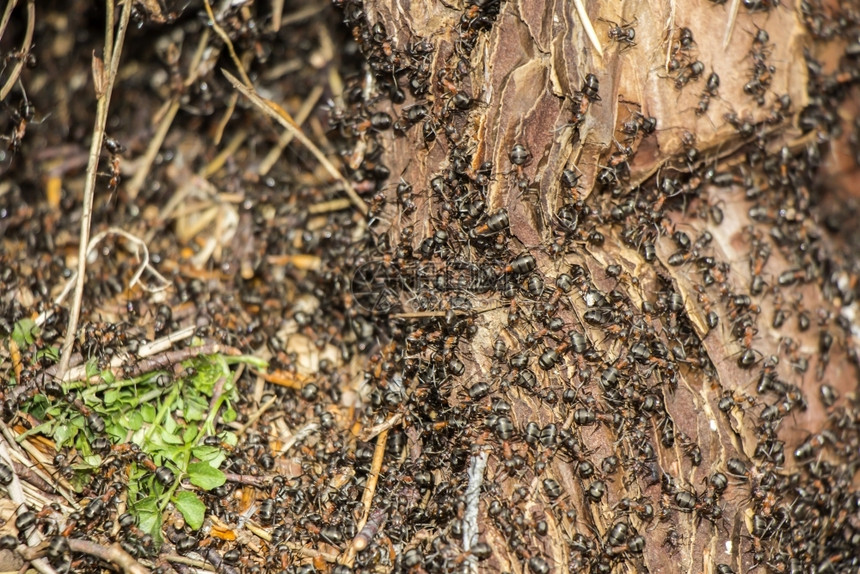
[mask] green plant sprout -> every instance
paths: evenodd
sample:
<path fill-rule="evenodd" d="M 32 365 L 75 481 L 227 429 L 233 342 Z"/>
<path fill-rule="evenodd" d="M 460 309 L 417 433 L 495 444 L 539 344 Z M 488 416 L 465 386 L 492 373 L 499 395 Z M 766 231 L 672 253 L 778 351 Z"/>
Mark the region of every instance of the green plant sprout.
<path fill-rule="evenodd" d="M 237 444 L 237 436 L 222 426 L 237 419 L 234 404 L 237 397 L 235 370 L 242 364 L 265 370 L 267 363 L 253 356 L 200 355 L 182 362 L 183 372 L 175 377 L 163 370 L 149 372 L 133 378 L 117 379 L 109 369 L 98 374 L 94 358 L 87 363 L 87 380 L 97 374 L 102 382 L 94 385 L 85 381 L 74 381 L 62 385 L 63 396 L 57 398 L 39 394 L 26 401 L 21 409 L 41 422 L 17 438 L 22 441 L 33 435 L 42 435 L 53 440 L 58 451 L 64 448 L 74 449 L 79 456 L 69 467 L 70 483 L 81 492 L 99 471 L 104 472 L 109 465 L 122 464 L 122 471 L 113 474 L 126 482 L 129 509 L 137 518 L 139 528 L 152 536 L 158 547 L 162 541 L 162 516 L 171 503 L 183 516 L 187 525 L 196 530 L 203 525 L 206 506 L 196 493 L 213 489 L 225 484 L 226 476 L 219 468 L 227 457 L 226 449 Z M 33 325 L 22 325 L 13 335 L 22 348 L 33 343 Z M 204 441 L 209 436 L 218 440 Z"/>

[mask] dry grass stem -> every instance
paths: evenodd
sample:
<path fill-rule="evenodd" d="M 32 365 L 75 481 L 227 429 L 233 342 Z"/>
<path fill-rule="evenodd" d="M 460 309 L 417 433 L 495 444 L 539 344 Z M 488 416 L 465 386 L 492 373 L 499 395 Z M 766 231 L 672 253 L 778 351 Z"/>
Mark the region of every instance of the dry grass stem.
<path fill-rule="evenodd" d="M 220 37 L 227 47 L 231 57 L 236 67 L 238 72 L 246 86 L 250 89 L 253 85 L 245 70 L 243 65 L 236 52 L 232 42 L 227 34 L 218 23 L 211 6 L 209 0 L 204 0 L 204 6 L 213 28 L 216 34 Z"/>
<path fill-rule="evenodd" d="M 729 9 L 729 17 L 723 41 L 723 49 L 727 48 L 731 39 L 740 4 L 740 0 L 732 0 L 732 3 Z"/>
<path fill-rule="evenodd" d="M 372 427 L 365 432 L 360 439 L 363 441 L 369 441 L 378 436 L 381 432 L 389 430 L 401 422 L 402 418 L 402 414 L 397 413 L 388 420 Z"/>
<path fill-rule="evenodd" d="M 238 101 L 238 94 L 231 94 L 227 107 L 222 118 L 217 127 L 213 140 L 215 145 L 220 145 L 225 130 L 235 110 L 236 105 Z"/>
<path fill-rule="evenodd" d="M 258 409 L 255 412 L 248 416 L 248 420 L 240 427 L 236 430 L 236 434 L 240 436 L 244 434 L 248 428 L 252 427 L 266 411 L 274 405 L 278 401 L 278 397 L 273 395 Z"/>
<path fill-rule="evenodd" d="M 6 28 L 9 22 L 12 13 L 14 9 L 17 5 L 18 0 L 9 0 L 6 5 L 2 18 L 0 21 L 0 40 L 4 36 Z"/>
<path fill-rule="evenodd" d="M 216 173 L 221 169 L 228 158 L 232 157 L 235 153 L 247 139 L 248 133 L 246 130 L 239 130 L 225 147 L 215 157 L 212 161 L 199 171 L 199 175 L 204 178 L 208 178 Z"/>
<path fill-rule="evenodd" d="M 116 78 L 123 45 L 130 18 L 132 2 L 126 2 L 121 17 L 117 38 L 113 42 L 114 10 L 113 0 L 107 0 L 106 35 L 105 55 L 109 65 L 104 91 L 97 99 L 97 110 L 86 175 L 82 213 L 81 217 L 77 276 L 83 279 L 86 275 L 86 258 L 89 247 L 89 237 L 98 168 L 112 92 Z M 79 321 L 85 280 L 76 281 L 75 291 L 63 344 L 61 360 L 58 369 L 58 375 L 61 380 L 67 369 L 72 353 L 78 321 Z"/>
<path fill-rule="evenodd" d="M 308 207 L 308 213 L 312 215 L 317 215 L 347 209 L 351 204 L 349 199 L 343 198 L 341 199 L 335 199 L 317 204 L 312 205 Z"/>
<path fill-rule="evenodd" d="M 135 174 L 126 187 L 126 192 L 130 200 L 135 200 L 145 181 L 151 166 L 155 159 L 179 109 L 180 105 L 178 97 L 174 97 L 169 106 L 167 111 L 163 116 L 155 133 L 152 137 L 145 153 L 137 165 Z"/>
<path fill-rule="evenodd" d="M 0 458 L 10 469 L 12 478 L 9 484 L 5 485 L 6 490 L 9 497 L 15 504 L 19 505 L 18 515 L 28 511 L 26 500 L 21 483 L 17 475 L 14 471 L 14 465 L 5 441 L 0 441 Z M 55 571 L 44 558 L 30 560 L 31 565 L 38 571 L 43 574 L 55 574 Z M 43 540 L 37 528 L 31 528 L 26 538 L 27 544 L 32 547 L 37 545 Z"/>
<path fill-rule="evenodd" d="M 57 474 L 53 466 L 39 450 L 28 441 L 18 442 L 11 429 L 0 420 L 0 432 L 11 447 L 10 455 L 22 464 L 32 465 L 32 461 L 27 459 L 22 451 L 26 451 L 35 462 L 37 466 L 30 466 L 30 471 L 49 483 L 53 483 L 56 490 L 74 509 L 79 510 L 79 505 L 70 494 L 74 489 L 67 479 Z"/>
<path fill-rule="evenodd" d="M 271 28 L 273 32 L 278 32 L 281 28 L 283 16 L 284 0 L 272 0 L 272 17 Z"/>
<path fill-rule="evenodd" d="M 225 76 L 237 90 L 268 116 L 275 120 L 285 128 L 293 132 L 296 139 L 310 151 L 332 177 L 342 184 L 346 193 L 356 207 L 361 213 L 366 215 L 368 211 L 367 205 L 358 195 L 350 183 L 307 136 L 300 129 L 286 111 L 272 102 L 260 96 L 253 90 L 246 87 L 234 76 L 222 68 L 222 72 Z"/>
<path fill-rule="evenodd" d="M 27 24 L 21 49 L 12 68 L 10 75 L 6 82 L 0 90 L 0 101 L 6 100 L 5 99 L 18 79 L 28 55 L 32 42 L 35 25 L 35 0 L 28 0 L 27 7 Z M 4 17 L 3 28 L 6 24 L 6 15 L 4 12 Z M 10 1 L 9 5 L 14 7 L 14 3 Z M 0 31 L 0 37 L 2 37 L 2 31 Z M 11 9 L 8 13 L 11 14 Z"/>
<path fill-rule="evenodd" d="M 87 554 L 98 558 L 103 561 L 118 567 L 126 574 L 149 574 L 150 571 L 138 562 L 116 542 L 110 546 L 103 546 L 90 541 L 80 539 L 70 538 L 67 541 L 71 552 Z"/>
<path fill-rule="evenodd" d="M 603 52 L 602 47 L 588 15 L 584 5 L 583 0 L 573 0 L 575 7 L 589 40 L 600 57 L 603 58 Z"/>
<path fill-rule="evenodd" d="M 378 436 L 365 489 L 362 496 L 362 503 L 364 507 L 363 516 L 357 527 L 359 531 L 364 527 L 369 517 L 373 499 L 381 470 L 390 427 L 382 430 Z"/>
<path fill-rule="evenodd" d="M 319 424 L 315 422 L 309 422 L 287 439 L 277 454 L 281 456 L 285 455 L 294 445 L 303 440 L 315 431 L 319 429 Z"/>
<path fill-rule="evenodd" d="M 265 157 L 260 164 L 258 171 L 259 175 L 264 176 L 269 172 L 283 152 L 283 151 L 295 137 L 293 131 L 287 130 L 281 135 L 277 144 Z M 316 106 L 323 92 L 322 86 L 315 86 L 303 103 L 295 117 L 296 123 L 299 127 L 303 125 Z"/>

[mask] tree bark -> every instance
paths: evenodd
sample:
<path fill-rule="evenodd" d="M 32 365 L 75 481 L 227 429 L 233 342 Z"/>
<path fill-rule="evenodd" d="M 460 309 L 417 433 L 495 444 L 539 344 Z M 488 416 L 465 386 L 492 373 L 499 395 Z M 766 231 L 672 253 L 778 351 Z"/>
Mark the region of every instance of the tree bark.
<path fill-rule="evenodd" d="M 774 568 L 851 568 L 842 548 L 857 511 L 846 502 L 857 488 L 857 358 L 854 317 L 857 270 L 850 235 L 832 232 L 854 167 L 851 144 L 853 104 L 837 106 L 856 89 L 856 61 L 844 56 L 846 41 L 826 34 L 808 10 L 763 1 L 758 13 L 732 2 L 586 2 L 584 7 L 603 53 L 599 56 L 573 3 L 525 1 L 470 3 L 378 1 L 346 6 L 346 17 L 374 75 L 364 91 L 406 95 L 406 101 L 376 105 L 399 118 L 394 130 L 378 135 L 393 182 L 374 203 L 373 220 L 389 265 L 402 271 L 395 282 L 386 274 L 384 315 L 395 327 L 390 358 L 411 382 L 410 403 L 440 401 L 439 415 L 411 405 L 406 430 L 415 464 L 441 443 L 451 457 L 428 464 L 461 495 L 459 515 L 405 546 L 422 550 L 427 570 L 440 559 L 486 571 L 602 571 L 720 572 L 724 565 L 743 573 L 762 563 Z M 797 512 L 800 501 L 825 483 L 829 498 L 808 515 Z M 480 484 L 476 537 L 471 538 L 469 481 Z M 442 441 L 429 430 L 455 426 L 453 412 L 466 422 Z M 489 453 L 480 482 L 473 464 Z M 478 541 L 490 544 L 491 557 L 474 550 Z M 432 283 L 415 268 L 434 269 Z M 834 6 L 819 8 L 832 23 Z M 795 450 L 813 444 L 812 455 Z"/>

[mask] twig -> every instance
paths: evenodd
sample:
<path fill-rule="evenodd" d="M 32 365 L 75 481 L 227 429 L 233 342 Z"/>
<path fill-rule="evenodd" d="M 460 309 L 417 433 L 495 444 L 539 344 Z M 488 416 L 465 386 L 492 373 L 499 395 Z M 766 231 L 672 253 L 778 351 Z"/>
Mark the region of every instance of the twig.
<path fill-rule="evenodd" d="M 390 429 L 386 428 L 379 433 L 362 499 L 364 510 L 363 515 L 357 526 L 359 533 L 353 540 L 342 559 L 341 563 L 349 567 L 353 565 L 357 552 L 363 550 L 378 530 L 384 520 L 384 512 L 380 509 L 376 510 L 371 520 L 371 507 L 382 466 L 388 434 Z M 367 532 L 365 526 L 371 526 L 372 533 Z"/>
<path fill-rule="evenodd" d="M 52 477 L 46 472 L 50 465 L 40 451 L 28 441 L 24 441 L 19 444 L 16 439 L 16 437 L 4 422 L 0 419 L 0 432 L 13 450 L 10 452 L 22 462 L 30 462 L 22 451 L 26 451 L 35 461 L 37 466 L 30 468 L 32 472 L 40 477 L 47 482 L 51 482 Z M 80 510 L 80 506 L 70 493 L 73 489 L 72 485 L 62 476 L 58 475 L 53 478 L 58 484 L 55 488 L 70 505 L 76 510 Z"/>
<path fill-rule="evenodd" d="M 121 229 L 112 227 L 98 234 L 91 239 L 87 248 L 88 256 L 93 252 L 98 244 L 109 234 L 119 235 L 138 246 L 138 250 L 135 254 L 140 261 L 139 267 L 129 282 L 129 287 L 134 287 L 139 281 L 144 271 L 149 271 L 162 285 L 153 287 L 140 283 L 142 289 L 150 293 L 155 293 L 167 289 L 172 283 L 151 266 L 149 259 L 149 254 L 147 245 L 142 239 Z M 76 284 L 78 276 L 77 269 L 66 282 L 60 294 L 55 298 L 54 305 L 60 306 Z M 39 314 L 35 320 L 35 325 L 40 326 L 54 313 L 54 309 L 49 309 Z M 142 259 L 140 252 L 144 253 Z"/>
<path fill-rule="evenodd" d="M 133 378 L 143 374 L 164 369 L 189 359 L 205 355 L 225 354 L 235 356 L 241 355 L 240 351 L 236 348 L 213 343 L 207 343 L 202 345 L 157 354 L 146 358 L 139 356 L 137 361 L 131 366 L 123 367 L 123 363 L 126 357 L 119 355 L 115 356 L 108 367 L 115 376 L 121 373 L 124 378 Z M 87 379 L 86 364 L 69 370 L 61 383 L 72 383 L 76 381 L 100 380 L 100 374 Z M 75 385 L 65 387 L 68 389 L 73 388 Z M 83 383 L 76 386 L 88 386 Z"/>
<path fill-rule="evenodd" d="M 672 51 L 672 37 L 675 18 L 676 3 L 674 0 L 670 2 L 670 11 L 667 23 L 667 45 L 665 67 L 668 72 Z"/>
<path fill-rule="evenodd" d="M 258 169 L 259 175 L 264 176 L 269 172 L 285 149 L 294 138 L 294 133 L 290 130 L 286 130 L 280 137 L 278 142 L 275 147 L 271 149 L 261 162 Z M 295 119 L 297 125 L 300 126 L 304 123 L 313 111 L 323 92 L 322 86 L 317 85 L 312 90 L 296 114 Z"/>
<path fill-rule="evenodd" d="M 320 557 L 328 562 L 333 563 L 337 561 L 337 556 L 332 554 L 308 548 L 292 542 L 282 542 L 281 544 L 293 551 L 301 555 L 314 558 Z M 268 532 L 251 521 L 246 521 L 244 526 L 254 534 L 269 543 L 272 539 L 272 535 Z"/>
<path fill-rule="evenodd" d="M 729 9 L 729 19 L 723 42 L 723 49 L 727 48 L 733 33 L 733 30 L 740 4 L 740 0 L 732 0 L 732 3 Z"/>
<path fill-rule="evenodd" d="M 446 310 L 437 310 L 433 311 L 421 311 L 397 313 L 387 315 L 391 318 L 424 318 L 443 317 L 447 315 L 448 311 Z M 471 310 L 454 309 L 454 314 L 460 316 L 486 313 L 504 307 L 504 305 L 495 305 L 493 306 Z"/>
<path fill-rule="evenodd" d="M 602 47 L 586 11 L 583 0 L 573 0 L 578 14 L 587 35 L 591 43 L 602 59 L 603 56 Z"/>
<path fill-rule="evenodd" d="M 241 129 L 236 134 L 224 148 L 221 152 L 218 153 L 214 159 L 198 172 L 198 175 L 204 178 L 207 178 L 216 173 L 224 164 L 228 158 L 232 157 L 247 138 L 248 134 L 247 130 Z M 234 92 L 233 96 L 238 97 Z M 216 140 L 221 139 L 216 137 Z"/>
<path fill-rule="evenodd" d="M 331 176 L 342 184 L 347 195 L 359 211 L 365 216 L 368 212 L 368 207 L 349 182 L 326 157 L 319 149 L 301 130 L 290 115 L 279 106 L 257 94 L 256 91 L 243 85 L 238 79 L 223 68 L 221 71 L 232 85 L 236 89 L 262 111 L 287 129 L 293 132 L 296 139 L 310 151 Z"/>
<path fill-rule="evenodd" d="M 241 351 L 235 348 L 215 343 L 208 343 L 203 345 L 176 350 L 153 356 L 145 360 L 138 361 L 135 365 L 125 371 L 128 378 L 133 378 L 141 374 L 153 371 L 160 370 L 172 365 L 180 363 L 191 358 L 207 355 L 224 354 L 236 356 L 241 355 Z"/>
<path fill-rule="evenodd" d="M 169 334 L 154 341 L 146 344 L 139 347 L 137 354 L 138 358 L 145 358 L 169 349 L 174 344 L 193 336 L 196 331 L 196 326 L 189 326 L 173 333 Z"/>
<path fill-rule="evenodd" d="M 361 551 L 368 547 L 380 529 L 384 524 L 386 520 L 386 510 L 383 508 L 376 508 L 371 514 L 364 526 L 352 540 L 352 548 L 356 551 Z"/>
<path fill-rule="evenodd" d="M 224 132 L 235 110 L 236 105 L 238 101 L 238 94 L 233 93 L 231 96 L 226 110 L 222 119 L 219 123 L 217 127 L 213 138 L 213 142 L 216 146 L 219 145 L 223 137 Z"/>
<path fill-rule="evenodd" d="M 278 398 L 277 396 L 273 395 L 256 411 L 249 416 L 247 422 L 237 429 L 236 434 L 240 436 L 244 434 L 248 428 L 249 428 L 270 408 L 277 402 Z"/>
<path fill-rule="evenodd" d="M 12 12 L 17 5 L 18 0 L 8 0 L 6 7 L 4 11 L 2 19 L 0 19 L 0 40 L 4 35 L 5 31 L 11 17 Z"/>
<path fill-rule="evenodd" d="M 281 19 L 281 26 L 293 24 L 310 18 L 326 9 L 324 4 L 309 3 L 304 7 Z"/>
<path fill-rule="evenodd" d="M 57 494 L 55 487 L 39 476 L 24 464 L 19 462 L 13 461 L 13 467 L 17 475 L 23 480 L 29 483 L 38 489 L 49 494 Z"/>
<path fill-rule="evenodd" d="M 32 42 L 35 24 L 35 0 L 28 0 L 27 7 L 27 25 L 21 50 L 13 67 L 10 76 L 0 91 L 0 102 L 5 99 L 20 76 L 21 71 L 27 58 Z M 14 6 L 14 2 L 10 2 L 10 5 Z M 4 13 L 4 21 L 6 15 Z"/>
<path fill-rule="evenodd" d="M 380 474 L 389 432 L 390 429 L 383 429 L 377 437 L 377 441 L 370 468 L 365 489 L 362 496 L 362 503 L 364 507 L 363 517 L 358 526 L 359 530 L 363 527 L 367 520 L 370 513 L 371 505 Z"/>
<path fill-rule="evenodd" d="M 284 0 L 272 0 L 272 31 L 277 33 L 280 29 L 282 20 L 284 4 Z"/>
<path fill-rule="evenodd" d="M 216 18 L 212 10 L 209 0 L 204 0 L 204 5 L 208 16 L 211 22 L 214 32 L 220 37 L 227 47 L 231 57 L 243 81 L 250 90 L 253 85 L 244 68 L 236 52 L 232 42 L 229 37 L 223 29 L 218 23 Z"/>
<path fill-rule="evenodd" d="M 12 479 L 5 487 L 9 497 L 18 507 L 18 513 L 19 515 L 27 511 L 28 509 L 20 480 L 14 470 L 12 459 L 6 445 L 5 441 L 0 441 L 0 459 L 10 468 L 12 475 Z M 42 574 L 56 574 L 55 570 L 50 565 L 44 558 L 38 558 L 30 561 L 31 565 Z M 42 540 L 39 530 L 31 527 L 26 539 L 27 543 L 30 547 L 37 546 Z"/>
<path fill-rule="evenodd" d="M 90 541 L 73 538 L 69 538 L 68 541 L 70 551 L 94 556 L 108 563 L 114 564 L 120 568 L 127 574 L 149 574 L 150 571 L 138 562 L 117 543 L 110 546 L 103 546 Z"/>
<path fill-rule="evenodd" d="M 378 436 L 381 432 L 386 431 L 400 423 L 402 419 L 402 414 L 398 413 L 393 416 L 388 420 L 375 426 L 370 428 L 360 439 L 364 441 L 369 441 Z"/>
<path fill-rule="evenodd" d="M 338 198 L 309 206 L 307 210 L 309 214 L 314 215 L 339 211 L 348 208 L 351 204 L 349 200 L 345 198 Z"/>
<path fill-rule="evenodd" d="M 152 137 L 146 151 L 136 167 L 136 172 L 126 187 L 126 192 L 130 200 L 134 200 L 137 196 L 145 181 L 151 166 L 155 159 L 179 109 L 180 105 L 179 98 L 175 96 L 170 105 L 167 112 L 163 117 L 155 133 Z"/>
<path fill-rule="evenodd" d="M 72 353 L 77 326 L 80 316 L 86 272 L 86 260 L 89 244 L 89 237 L 99 160 L 104 138 L 104 131 L 111 98 L 133 2 L 125 2 L 115 43 L 109 41 L 113 38 L 114 16 L 114 0 L 107 0 L 106 35 L 105 55 L 110 59 L 106 82 L 103 78 L 94 77 L 94 82 L 97 87 L 97 110 L 88 163 L 80 228 L 80 236 L 77 274 L 80 280 L 76 282 L 74 297 L 69 315 L 58 372 L 60 380 L 65 375 Z M 104 89 L 100 92 L 98 88 L 104 82 Z M 94 63 L 97 56 L 93 55 Z"/>
<path fill-rule="evenodd" d="M 472 457 L 468 474 L 469 482 L 464 497 L 466 507 L 463 520 L 463 551 L 469 551 L 478 540 L 478 509 L 480 498 L 480 492 L 488 457 L 488 451 L 483 450 L 476 455 Z M 469 571 L 477 572 L 477 566 L 474 556 L 469 556 Z"/>
<path fill-rule="evenodd" d="M 318 255 L 304 254 L 283 254 L 279 255 L 270 255 L 266 257 L 266 261 L 271 265 L 278 266 L 284 266 L 290 264 L 295 268 L 301 270 L 317 271 L 321 269 L 322 265 L 322 260 Z"/>
<path fill-rule="evenodd" d="M 158 556 L 168 562 L 176 564 L 180 564 L 184 566 L 188 566 L 207 571 L 214 572 L 217 570 L 212 566 L 204 561 L 170 553 L 163 553 Z"/>
<path fill-rule="evenodd" d="M 136 359 L 144 359 L 167 350 L 175 343 L 193 336 L 196 331 L 196 327 L 190 326 L 167 335 L 147 344 L 140 346 L 136 354 Z M 66 381 L 72 381 L 81 379 L 86 376 L 86 368 L 83 364 L 83 356 L 77 353 L 72 356 L 69 370 L 66 375 Z M 37 385 L 44 384 L 44 378 L 55 378 L 58 372 L 57 364 L 38 374 L 36 380 Z M 115 355 L 111 360 L 109 367 L 116 372 L 128 358 L 128 353 L 121 352 Z"/>
<path fill-rule="evenodd" d="M 308 436 L 319 428 L 319 424 L 315 422 L 308 422 L 300 429 L 290 437 L 287 440 L 281 448 L 278 455 L 282 456 L 288 452 L 295 444 Z"/>
<path fill-rule="evenodd" d="M 227 481 L 257 488 L 263 488 L 267 483 L 266 479 L 260 476 L 236 474 L 234 473 L 225 472 L 224 474 Z"/>

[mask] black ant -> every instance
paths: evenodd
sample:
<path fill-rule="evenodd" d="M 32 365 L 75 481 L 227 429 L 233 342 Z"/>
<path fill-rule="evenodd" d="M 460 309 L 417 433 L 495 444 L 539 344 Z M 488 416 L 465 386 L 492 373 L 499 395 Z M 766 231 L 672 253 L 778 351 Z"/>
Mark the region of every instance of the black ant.
<path fill-rule="evenodd" d="M 620 25 L 613 21 L 602 19 L 604 21 L 612 25 L 608 34 L 611 39 L 623 45 L 620 51 L 636 46 L 635 40 L 635 32 L 634 25 L 636 22 L 635 18 L 632 23 L 627 23 L 623 21 Z"/>
<path fill-rule="evenodd" d="M 24 93 L 24 95 L 17 109 L 10 109 L 10 118 L 12 125 L 12 130 L 11 135 L 7 138 L 9 142 L 8 148 L 11 152 L 16 153 L 20 150 L 21 143 L 26 134 L 28 124 L 33 118 L 35 114 L 35 109 Z"/>

